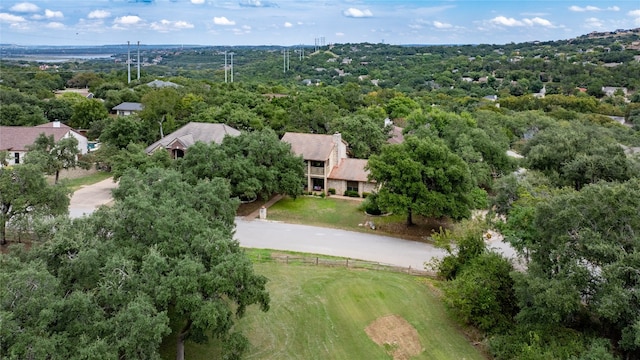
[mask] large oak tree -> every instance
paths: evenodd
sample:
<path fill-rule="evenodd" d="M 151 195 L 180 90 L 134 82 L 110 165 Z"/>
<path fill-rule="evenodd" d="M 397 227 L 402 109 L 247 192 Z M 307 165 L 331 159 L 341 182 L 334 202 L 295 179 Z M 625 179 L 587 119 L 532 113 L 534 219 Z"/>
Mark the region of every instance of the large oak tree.
<path fill-rule="evenodd" d="M 472 204 L 471 192 L 474 188 L 467 164 L 447 147 L 442 140 L 435 138 L 420 138 L 413 136 L 408 136 L 402 144 L 390 145 L 383 148 L 381 154 L 371 156 L 368 163 L 370 178 L 379 184 L 379 200 L 382 207 L 395 212 L 407 214 L 407 225 L 413 225 L 413 214 L 435 217 L 447 216 L 456 219 L 469 217 Z"/>

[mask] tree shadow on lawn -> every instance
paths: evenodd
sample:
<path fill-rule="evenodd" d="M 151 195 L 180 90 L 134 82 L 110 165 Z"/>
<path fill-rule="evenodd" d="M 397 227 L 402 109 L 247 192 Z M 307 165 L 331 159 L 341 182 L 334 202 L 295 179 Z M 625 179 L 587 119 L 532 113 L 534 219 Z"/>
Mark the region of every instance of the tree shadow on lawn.
<path fill-rule="evenodd" d="M 441 228 L 445 229 L 450 227 L 452 224 L 451 220 L 445 218 L 441 219 L 428 218 L 420 216 L 414 216 L 414 226 L 407 226 L 405 221 L 385 221 L 378 217 L 371 217 L 370 220 L 373 221 L 379 231 L 390 236 L 398 237 L 410 240 L 430 243 L 432 242 L 431 237 L 434 232 L 439 232 Z"/>

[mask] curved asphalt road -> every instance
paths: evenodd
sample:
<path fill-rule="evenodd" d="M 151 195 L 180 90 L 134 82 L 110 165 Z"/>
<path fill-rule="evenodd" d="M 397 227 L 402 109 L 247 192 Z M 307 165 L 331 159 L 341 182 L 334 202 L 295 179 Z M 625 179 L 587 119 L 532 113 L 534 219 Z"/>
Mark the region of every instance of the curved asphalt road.
<path fill-rule="evenodd" d="M 418 269 L 423 269 L 424 263 L 434 257 L 442 257 L 446 252 L 429 244 L 390 237 L 335 229 L 260 220 L 247 221 L 242 218 L 236 218 L 236 230 L 235 237 L 243 247 L 283 250 L 344 257 L 378 262 L 385 264 Z M 71 199 L 69 210 L 71 218 L 77 218 L 91 213 L 100 206 L 109 203 L 112 199 L 110 191 L 118 185 L 111 178 L 98 183 L 81 188 L 74 193 Z"/>

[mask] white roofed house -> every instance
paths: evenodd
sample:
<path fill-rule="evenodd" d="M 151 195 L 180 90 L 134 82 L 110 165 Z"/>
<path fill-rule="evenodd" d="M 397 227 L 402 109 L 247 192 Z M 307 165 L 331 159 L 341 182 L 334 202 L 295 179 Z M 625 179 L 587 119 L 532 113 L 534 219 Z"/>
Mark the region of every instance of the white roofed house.
<path fill-rule="evenodd" d="M 171 133 L 147 147 L 145 151 L 149 154 L 159 150 L 169 151 L 171 158 L 175 159 L 183 157 L 189 147 L 197 142 L 221 144 L 225 136 L 236 136 L 240 135 L 240 131 L 225 124 L 215 123 L 205 123 L 191 122 Z"/>

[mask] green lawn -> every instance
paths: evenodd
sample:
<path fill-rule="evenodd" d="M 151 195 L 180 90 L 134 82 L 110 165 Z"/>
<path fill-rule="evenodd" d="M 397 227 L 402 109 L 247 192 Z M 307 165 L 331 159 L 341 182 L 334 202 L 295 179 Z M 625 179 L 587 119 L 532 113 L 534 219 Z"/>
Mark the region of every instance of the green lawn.
<path fill-rule="evenodd" d="M 74 191 L 86 185 L 90 185 L 112 177 L 112 173 L 103 171 L 99 171 L 88 175 L 77 178 L 67 179 L 63 179 L 59 180 L 64 183 L 63 184 L 69 188 Z"/>
<path fill-rule="evenodd" d="M 430 280 L 390 272 L 267 263 L 258 263 L 254 265 L 256 272 L 269 277 L 268 287 L 271 297 L 271 308 L 266 314 L 252 306 L 238 325 L 252 343 L 245 359 L 392 359 L 385 348 L 375 343 L 369 338 L 364 329 L 377 318 L 389 315 L 396 315 L 402 317 L 417 330 L 422 352 L 411 359 L 484 359 L 481 353 L 476 350 L 459 331 L 454 321 L 448 317 L 440 300 L 426 282 Z M 197 360 L 217 358 L 216 344 L 202 345 L 187 343 L 185 358 Z M 163 359 L 175 358 L 175 341 L 167 341 L 163 346 Z"/>
<path fill-rule="evenodd" d="M 377 223 L 393 221 L 402 221 L 402 219 L 396 216 L 384 217 L 374 217 L 366 215 L 363 211 L 358 209 L 362 202 L 351 200 L 341 199 L 329 197 L 324 198 L 308 196 L 304 196 L 294 199 L 286 197 L 279 201 L 268 209 L 268 219 L 272 220 L 311 225 L 329 227 L 359 231 L 369 231 L 363 227 L 357 226 L 368 220 L 372 220 Z"/>
<path fill-rule="evenodd" d="M 367 215 L 357 208 L 362 204 L 358 201 L 349 200 L 332 197 L 325 198 L 309 196 L 295 198 L 286 197 L 269 207 L 267 218 L 271 220 L 325 227 L 330 227 L 354 231 L 378 233 L 420 241 L 428 241 L 432 231 L 449 226 L 446 222 L 414 216 L 415 226 L 407 227 L 405 215 L 376 216 Z M 376 231 L 358 224 L 363 224 L 367 221 L 373 221 L 376 226 Z"/>

